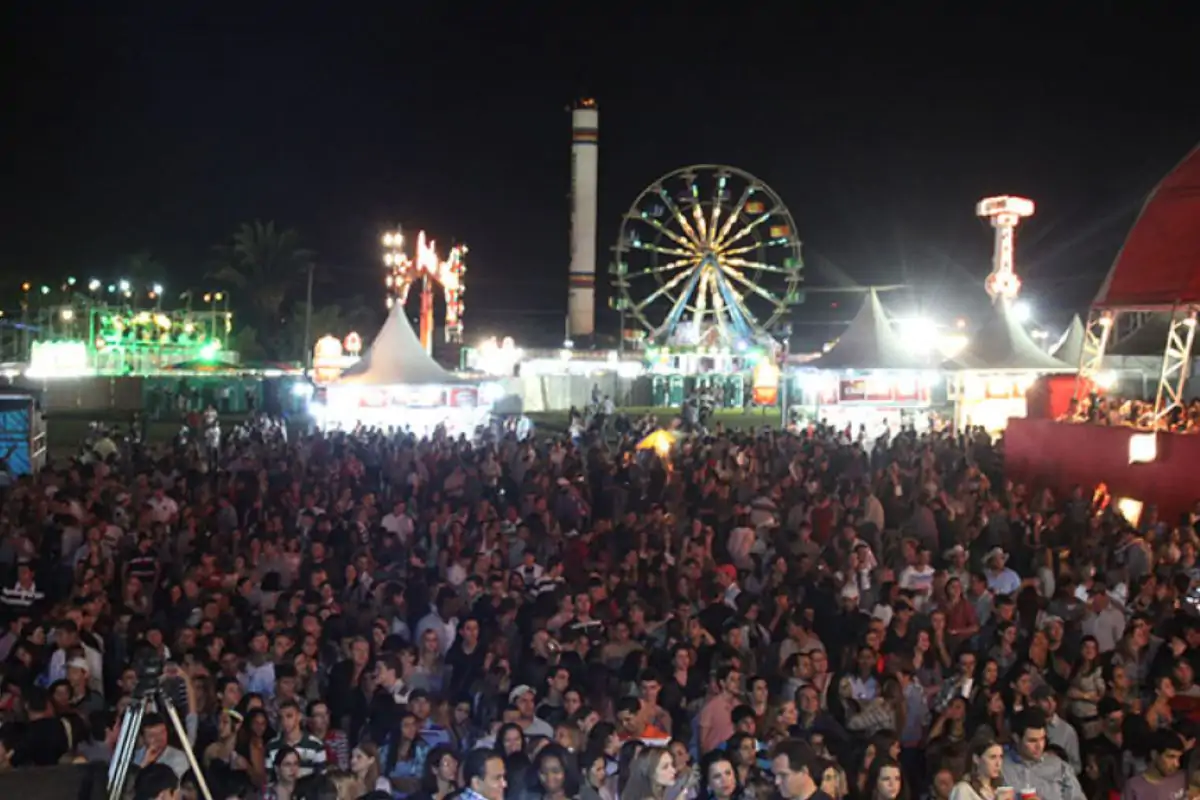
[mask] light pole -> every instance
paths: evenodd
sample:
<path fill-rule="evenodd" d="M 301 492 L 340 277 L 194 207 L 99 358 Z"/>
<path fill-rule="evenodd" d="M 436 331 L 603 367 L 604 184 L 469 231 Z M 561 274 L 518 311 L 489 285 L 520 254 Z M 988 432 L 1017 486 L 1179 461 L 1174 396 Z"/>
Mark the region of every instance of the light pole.
<path fill-rule="evenodd" d="M 308 266 L 307 275 L 306 303 L 303 346 L 305 355 L 304 359 L 306 372 L 311 371 L 312 365 L 313 345 L 311 337 L 312 307 L 312 301 L 314 277 L 314 264 L 310 262 Z"/>

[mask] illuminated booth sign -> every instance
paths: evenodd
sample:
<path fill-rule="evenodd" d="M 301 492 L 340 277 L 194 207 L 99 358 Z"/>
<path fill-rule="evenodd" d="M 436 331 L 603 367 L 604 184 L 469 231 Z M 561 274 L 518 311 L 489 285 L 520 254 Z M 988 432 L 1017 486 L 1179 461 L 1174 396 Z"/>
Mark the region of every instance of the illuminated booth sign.
<path fill-rule="evenodd" d="M 863 377 L 839 379 L 835 385 L 829 385 L 820 390 L 820 402 L 827 405 L 840 404 L 919 406 L 928 405 L 931 401 L 930 386 L 918 377 L 890 377 Z"/>
<path fill-rule="evenodd" d="M 376 389 L 363 389 L 357 392 L 357 405 L 361 408 L 435 408 L 439 407 L 470 408 L 479 405 L 478 391 L 477 387 L 407 386 L 395 386 Z"/>

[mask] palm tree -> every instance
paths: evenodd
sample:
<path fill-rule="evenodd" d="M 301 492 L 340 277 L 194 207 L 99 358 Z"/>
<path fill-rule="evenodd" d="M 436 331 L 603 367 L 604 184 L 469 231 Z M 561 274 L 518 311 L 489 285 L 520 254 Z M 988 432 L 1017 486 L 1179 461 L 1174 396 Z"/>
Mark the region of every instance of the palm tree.
<path fill-rule="evenodd" d="M 292 229 L 278 229 L 273 221 L 256 221 L 252 223 L 243 223 L 234 233 L 230 242 L 217 247 L 218 262 L 208 277 L 235 287 L 234 302 L 248 308 L 255 322 L 269 328 L 281 324 L 284 305 L 289 293 L 300 284 L 300 278 L 312 264 L 314 253 L 300 245 L 298 233 Z"/>

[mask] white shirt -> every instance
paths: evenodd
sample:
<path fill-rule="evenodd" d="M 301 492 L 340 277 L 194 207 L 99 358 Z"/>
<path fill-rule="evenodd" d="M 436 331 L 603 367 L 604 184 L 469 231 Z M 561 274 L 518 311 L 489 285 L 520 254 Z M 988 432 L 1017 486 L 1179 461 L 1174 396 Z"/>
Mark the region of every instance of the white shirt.
<path fill-rule="evenodd" d="M 756 536 L 754 529 L 744 526 L 735 528 L 730 532 L 727 544 L 727 550 L 734 564 L 741 569 L 748 569 L 753 565 L 749 558 Z"/>
<path fill-rule="evenodd" d="M 154 521 L 160 523 L 168 523 L 170 519 L 178 514 L 178 504 L 169 496 L 164 495 L 161 497 L 152 497 L 147 503 L 151 511 L 151 516 Z"/>
<path fill-rule="evenodd" d="M 398 536 L 402 543 L 407 543 L 410 539 L 414 531 L 414 525 L 412 519 L 405 513 L 397 514 L 393 512 L 384 516 L 380 524 L 386 530 Z"/>
<path fill-rule="evenodd" d="M 918 593 L 914 599 L 916 611 L 921 611 L 925 607 L 932 592 L 934 570 L 930 565 L 923 568 L 915 566 L 908 566 L 901 573 L 899 583 L 902 588 L 914 590 Z"/>

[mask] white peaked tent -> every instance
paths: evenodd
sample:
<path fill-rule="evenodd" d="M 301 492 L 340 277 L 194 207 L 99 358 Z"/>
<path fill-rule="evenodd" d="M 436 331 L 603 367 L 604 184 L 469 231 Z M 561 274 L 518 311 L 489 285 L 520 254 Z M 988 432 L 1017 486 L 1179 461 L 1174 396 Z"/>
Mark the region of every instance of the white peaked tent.
<path fill-rule="evenodd" d="M 342 373 L 333 386 L 359 386 L 363 387 L 439 385 L 459 385 L 465 382 L 444 369 L 427 354 L 407 318 L 400 304 L 394 304 L 386 321 L 360 360 Z"/>
<path fill-rule="evenodd" d="M 929 370 L 932 366 L 906 349 L 897 335 L 875 289 L 871 287 L 859 311 L 847 328 L 828 351 L 803 366 L 807 368 L 825 370 Z"/>
<path fill-rule="evenodd" d="M 1081 360 L 1086 338 L 1085 330 L 1079 315 L 1074 315 L 1070 324 L 1057 343 L 1050 351 L 1052 356 L 1070 365 L 1078 365 Z"/>
<path fill-rule="evenodd" d="M 490 412 L 490 405 L 480 402 L 479 382 L 459 378 L 441 367 L 426 353 L 400 305 L 396 305 L 360 360 L 345 370 L 339 378 L 328 386 L 322 426 L 350 429 L 359 425 L 382 428 L 405 428 L 419 435 L 429 435 L 440 427 L 451 433 L 470 433 L 485 422 Z"/>

